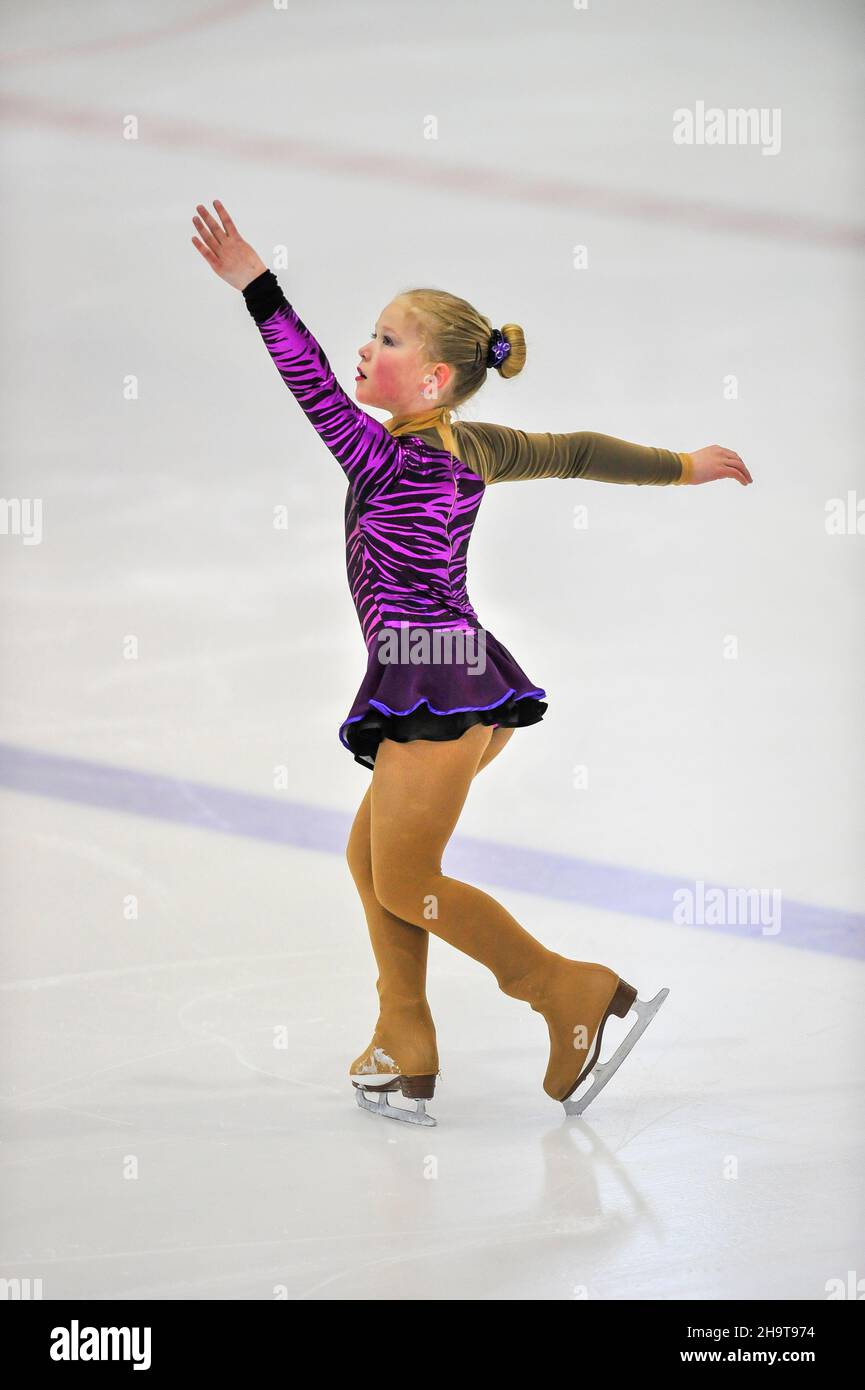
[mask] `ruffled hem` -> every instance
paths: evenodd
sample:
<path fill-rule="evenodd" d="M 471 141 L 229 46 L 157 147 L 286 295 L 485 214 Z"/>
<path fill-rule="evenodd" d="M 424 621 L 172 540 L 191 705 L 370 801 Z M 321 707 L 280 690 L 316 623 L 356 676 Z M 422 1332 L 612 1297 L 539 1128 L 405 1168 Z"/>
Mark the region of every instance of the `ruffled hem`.
<path fill-rule="evenodd" d="M 496 727 L 525 727 L 540 721 L 549 706 L 542 699 L 547 692 L 532 683 L 506 648 L 487 630 L 485 634 L 486 668 L 483 673 L 469 674 L 466 665 L 381 665 L 375 652 L 370 652 L 367 673 L 350 712 L 340 727 L 339 737 L 358 763 L 372 770 L 379 744 L 384 737 L 401 743 L 416 740 L 450 741 L 461 737 L 469 727 L 479 723 Z"/>
<path fill-rule="evenodd" d="M 547 704 L 531 695 L 507 698 L 504 702 L 489 709 L 466 710 L 445 714 L 434 714 L 426 703 L 408 715 L 400 715 L 375 709 L 351 724 L 343 727 L 346 741 L 357 762 L 372 769 L 379 744 L 384 737 L 402 743 L 419 739 L 447 741 L 459 738 L 470 727 L 478 723 L 500 727 L 524 727 L 540 721 L 548 708 Z"/>

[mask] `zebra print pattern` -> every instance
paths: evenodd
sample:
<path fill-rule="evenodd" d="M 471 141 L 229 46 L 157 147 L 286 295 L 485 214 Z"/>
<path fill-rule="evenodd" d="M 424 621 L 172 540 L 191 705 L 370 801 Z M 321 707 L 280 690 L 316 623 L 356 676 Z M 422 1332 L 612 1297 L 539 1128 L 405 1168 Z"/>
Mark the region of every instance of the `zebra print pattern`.
<path fill-rule="evenodd" d="M 367 414 L 339 385 L 322 349 L 288 301 L 257 326 L 278 372 L 313 426 L 344 471 L 349 484 L 345 507 L 346 564 L 350 590 L 366 645 L 370 647 L 379 629 L 409 621 L 416 625 L 475 628 L 482 626 L 466 592 L 467 551 L 486 483 L 461 460 L 413 435 L 393 437 L 385 426 Z"/>

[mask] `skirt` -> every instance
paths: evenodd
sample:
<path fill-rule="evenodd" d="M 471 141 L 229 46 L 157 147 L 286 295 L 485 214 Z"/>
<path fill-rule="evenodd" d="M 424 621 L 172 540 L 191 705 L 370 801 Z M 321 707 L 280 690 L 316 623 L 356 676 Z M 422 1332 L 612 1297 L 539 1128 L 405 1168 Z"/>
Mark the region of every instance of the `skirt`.
<path fill-rule="evenodd" d="M 390 651 L 381 647 L 377 635 L 370 648 L 366 673 L 350 710 L 339 730 L 340 740 L 362 766 L 373 769 L 378 747 L 384 737 L 403 743 L 419 739 L 439 741 L 456 740 L 472 725 L 481 723 L 495 727 L 523 727 L 539 722 L 549 706 L 542 699 L 547 692 L 532 682 L 505 646 L 487 629 L 472 629 L 466 642 L 444 638 L 436 649 L 437 635 L 455 630 L 406 627 L 387 629 L 392 636 Z"/>

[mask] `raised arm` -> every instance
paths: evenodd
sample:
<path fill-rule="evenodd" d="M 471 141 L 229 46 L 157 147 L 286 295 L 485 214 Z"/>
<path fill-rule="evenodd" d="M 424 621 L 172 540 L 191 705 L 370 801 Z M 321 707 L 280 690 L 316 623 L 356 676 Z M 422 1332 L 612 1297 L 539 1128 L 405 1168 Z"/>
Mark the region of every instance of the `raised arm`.
<path fill-rule="evenodd" d="M 401 445 L 388 430 L 351 400 L 336 380 L 323 350 L 286 299 L 273 272 L 267 269 L 243 290 L 244 299 L 279 374 L 330 451 L 341 465 L 358 498 L 372 496 L 397 474 L 401 458 Z"/>
<path fill-rule="evenodd" d="M 241 291 L 277 370 L 321 438 L 342 467 L 358 499 L 372 496 L 395 477 L 402 462 L 402 445 L 383 425 L 360 408 L 338 384 L 323 350 L 286 299 L 273 272 L 266 268 L 251 246 L 242 239 L 222 203 L 214 199 L 221 225 L 199 204 L 200 217 L 193 220 L 207 246 L 192 240 L 219 277 Z"/>
<path fill-rule="evenodd" d="M 486 483 L 547 478 L 581 478 L 605 482 L 659 485 L 678 484 L 689 482 L 693 464 L 690 455 L 628 442 L 603 434 L 587 432 L 563 433 L 533 433 L 489 423 L 458 422 L 455 427 L 459 441 L 466 444 L 466 462 L 477 471 Z"/>

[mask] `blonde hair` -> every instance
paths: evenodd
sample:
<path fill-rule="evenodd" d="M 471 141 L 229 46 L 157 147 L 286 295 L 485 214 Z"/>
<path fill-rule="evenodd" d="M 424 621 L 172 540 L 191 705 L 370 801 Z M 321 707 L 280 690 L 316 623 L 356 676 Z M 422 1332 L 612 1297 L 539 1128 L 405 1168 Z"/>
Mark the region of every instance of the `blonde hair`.
<path fill-rule="evenodd" d="M 480 313 L 466 300 L 442 290 L 423 287 L 402 291 L 396 298 L 405 303 L 410 316 L 414 319 L 420 341 L 430 363 L 444 362 L 453 368 L 453 376 L 447 390 L 447 405 L 458 406 L 471 398 L 485 382 L 488 370 L 486 362 L 493 325 L 490 319 Z M 516 324 L 504 324 L 500 331 L 510 345 L 510 353 L 496 369 L 501 377 L 507 379 L 515 376 L 522 370 L 526 360 L 526 344 L 522 328 Z"/>

